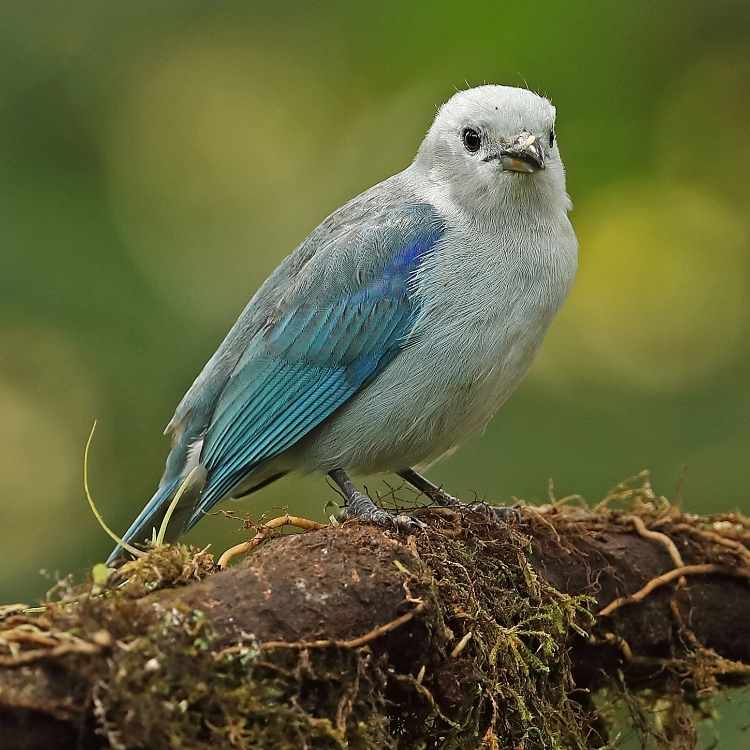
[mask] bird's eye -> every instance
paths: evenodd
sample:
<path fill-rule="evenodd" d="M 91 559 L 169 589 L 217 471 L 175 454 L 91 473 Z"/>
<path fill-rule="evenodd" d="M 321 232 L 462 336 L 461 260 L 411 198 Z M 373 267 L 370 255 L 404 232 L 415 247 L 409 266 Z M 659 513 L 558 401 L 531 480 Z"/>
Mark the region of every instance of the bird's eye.
<path fill-rule="evenodd" d="M 473 153 L 477 152 L 480 148 L 481 144 L 481 136 L 474 128 L 465 128 L 462 132 L 462 139 L 464 146 L 468 152 Z"/>
<path fill-rule="evenodd" d="M 551 129 L 549 135 L 549 146 L 551 149 L 554 145 L 555 138 L 555 134 L 554 129 Z"/>

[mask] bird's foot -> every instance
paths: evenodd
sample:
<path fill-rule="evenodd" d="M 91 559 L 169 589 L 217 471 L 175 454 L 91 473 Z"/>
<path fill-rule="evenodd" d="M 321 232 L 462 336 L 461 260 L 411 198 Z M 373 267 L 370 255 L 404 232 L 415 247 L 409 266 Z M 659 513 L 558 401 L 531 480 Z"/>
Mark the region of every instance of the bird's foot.
<path fill-rule="evenodd" d="M 458 498 L 451 495 L 440 488 L 423 490 L 423 493 L 433 502 L 440 506 L 446 507 L 459 506 L 465 506 L 466 504 Z"/>
<path fill-rule="evenodd" d="M 393 514 L 380 507 L 368 496 L 356 490 L 348 500 L 341 514 L 341 519 L 346 520 L 354 518 L 377 525 L 383 528 L 392 529 L 405 533 L 413 533 L 426 528 L 426 523 L 405 514 Z"/>
<path fill-rule="evenodd" d="M 472 503 L 467 503 L 444 492 L 439 490 L 440 494 L 438 498 L 437 493 L 430 493 L 428 496 L 440 506 L 450 508 L 459 512 L 463 511 L 478 512 L 486 516 L 489 521 L 495 522 L 507 525 L 517 523 L 521 521 L 523 517 L 519 509 L 511 506 L 492 506 L 484 502 Z"/>
<path fill-rule="evenodd" d="M 521 512 L 518 508 L 511 506 L 492 506 L 482 502 L 470 504 L 461 503 L 466 509 L 484 514 L 490 521 L 506 525 L 514 525 L 523 520 L 523 516 Z"/>
<path fill-rule="evenodd" d="M 458 512 L 466 511 L 483 513 L 489 521 L 507 525 L 513 523 L 517 523 L 522 520 L 522 515 L 517 508 L 505 506 L 491 506 L 485 503 L 477 503 L 469 504 L 449 494 L 413 469 L 408 468 L 397 472 L 398 475 L 438 506 L 449 508 Z"/>

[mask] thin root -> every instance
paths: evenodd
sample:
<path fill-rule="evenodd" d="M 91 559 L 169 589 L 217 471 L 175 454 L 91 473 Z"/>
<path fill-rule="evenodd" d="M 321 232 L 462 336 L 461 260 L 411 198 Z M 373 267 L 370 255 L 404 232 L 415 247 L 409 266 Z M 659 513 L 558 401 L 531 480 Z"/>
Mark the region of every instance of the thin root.
<path fill-rule="evenodd" d="M 22 627 L 0 632 L 0 643 L 8 647 L 11 653 L 7 655 L 0 655 L 0 668 L 19 668 L 45 659 L 57 659 L 68 654 L 80 654 L 89 655 L 96 654 L 111 647 L 112 641 L 110 634 L 105 631 L 100 631 L 94 634 L 92 642 L 66 633 L 47 634 L 28 629 Z M 40 647 L 22 652 L 15 650 L 23 644 L 31 644 Z M 14 648 L 11 644 L 16 644 Z"/>
<path fill-rule="evenodd" d="M 466 646 L 473 636 L 473 631 L 468 631 L 461 639 L 455 647 L 450 654 L 451 658 L 456 658 L 462 653 Z"/>
<path fill-rule="evenodd" d="M 402 682 L 411 686 L 427 701 L 437 716 L 448 725 L 456 728 L 460 728 L 459 724 L 445 715 L 441 710 L 430 690 L 418 679 L 414 678 L 410 675 L 395 674 L 396 681 Z"/>
<path fill-rule="evenodd" d="M 217 564 L 220 569 L 227 568 L 231 560 L 238 556 L 248 553 L 252 549 L 262 543 L 271 533 L 274 529 L 285 526 L 291 526 L 305 530 L 314 530 L 324 528 L 325 524 L 301 517 L 286 514 L 270 520 L 262 525 L 254 537 L 250 540 L 234 546 L 224 552 L 220 557 Z"/>
<path fill-rule="evenodd" d="M 750 578 L 750 570 L 734 569 L 716 564 L 697 564 L 678 567 L 652 579 L 640 590 L 630 595 L 617 598 L 597 613 L 599 617 L 607 616 L 624 605 L 640 602 L 654 590 L 684 576 L 707 574 L 722 574 L 737 577 Z"/>
<path fill-rule="evenodd" d="M 325 639 L 310 641 L 297 641 L 293 642 L 281 641 L 268 641 L 260 645 L 260 649 L 266 650 L 286 648 L 287 649 L 308 649 L 334 647 L 349 649 L 356 649 L 402 626 L 426 610 L 428 605 L 420 600 L 416 607 L 409 612 L 371 630 L 359 637 L 349 640 Z"/>
<path fill-rule="evenodd" d="M 727 537 L 713 531 L 697 528 L 685 523 L 674 525 L 673 531 L 680 531 L 688 533 L 694 536 L 701 537 L 732 550 L 742 557 L 746 562 L 750 563 L 750 549 L 739 541 Z"/>
<path fill-rule="evenodd" d="M 671 538 L 663 533 L 647 529 L 642 519 L 636 515 L 629 515 L 623 519 L 632 523 L 640 536 L 646 538 L 657 541 L 666 548 L 676 568 L 684 567 L 685 564 L 679 551 Z"/>
<path fill-rule="evenodd" d="M 605 632 L 601 640 L 593 636 L 589 637 L 589 643 L 596 645 L 606 642 L 619 648 L 626 662 L 632 662 L 634 657 L 631 647 L 625 639 L 618 635 L 612 632 Z"/>
<path fill-rule="evenodd" d="M 664 546 L 671 558 L 676 568 L 680 568 L 685 566 L 684 561 L 679 551 L 671 538 L 667 535 L 663 533 L 647 529 L 642 519 L 636 515 L 628 515 L 625 519 L 633 524 L 638 534 L 644 538 L 653 540 L 658 542 Z M 683 588 L 686 584 L 686 580 L 684 576 L 680 576 L 677 583 L 678 588 Z"/>

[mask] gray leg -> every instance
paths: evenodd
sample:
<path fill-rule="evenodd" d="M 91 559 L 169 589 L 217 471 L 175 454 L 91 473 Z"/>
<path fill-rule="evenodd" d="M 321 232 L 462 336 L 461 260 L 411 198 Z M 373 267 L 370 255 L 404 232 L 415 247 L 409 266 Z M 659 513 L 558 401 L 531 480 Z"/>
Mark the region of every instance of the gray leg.
<path fill-rule="evenodd" d="M 491 515 L 498 520 L 505 523 L 521 520 L 521 514 L 516 508 L 505 506 L 490 506 L 484 503 L 467 504 L 449 494 L 413 469 L 410 468 L 397 472 L 399 476 L 418 490 L 439 506 L 455 506 L 467 509 L 484 511 Z"/>
<path fill-rule="evenodd" d="M 393 515 L 376 505 L 370 497 L 358 491 L 354 484 L 343 469 L 335 469 L 328 474 L 342 491 L 346 500 L 344 518 L 358 518 L 364 521 L 370 522 L 382 527 L 394 528 L 400 531 L 413 532 L 427 527 L 423 522 L 405 515 Z"/>
<path fill-rule="evenodd" d="M 452 496 L 413 469 L 409 468 L 398 472 L 399 476 L 434 502 L 440 506 L 457 505 L 463 504 L 458 499 Z"/>

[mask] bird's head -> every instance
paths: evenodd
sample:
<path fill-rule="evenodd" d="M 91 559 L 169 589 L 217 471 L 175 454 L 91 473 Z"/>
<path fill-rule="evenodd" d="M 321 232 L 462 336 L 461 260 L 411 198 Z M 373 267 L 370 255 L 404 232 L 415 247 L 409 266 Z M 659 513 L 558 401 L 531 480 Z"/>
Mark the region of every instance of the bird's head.
<path fill-rule="evenodd" d="M 499 204 L 515 198 L 524 202 L 540 200 L 548 202 L 551 209 L 567 210 L 570 204 L 565 189 L 564 169 L 560 157 L 555 129 L 556 110 L 547 99 L 525 89 L 494 85 L 485 85 L 457 93 L 441 107 L 415 158 L 415 167 L 427 172 L 429 180 L 465 209 L 476 211 L 496 209 Z"/>

